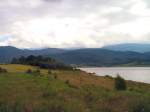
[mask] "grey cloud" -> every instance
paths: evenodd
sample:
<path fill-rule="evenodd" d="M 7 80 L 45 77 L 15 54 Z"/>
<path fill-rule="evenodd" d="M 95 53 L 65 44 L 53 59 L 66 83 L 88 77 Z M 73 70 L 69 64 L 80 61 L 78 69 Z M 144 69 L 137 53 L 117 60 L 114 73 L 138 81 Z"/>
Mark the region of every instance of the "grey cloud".
<path fill-rule="evenodd" d="M 113 13 L 105 14 L 103 16 L 110 19 L 110 25 L 118 24 L 121 23 L 131 21 L 133 21 L 138 18 L 138 16 L 130 13 L 131 12 L 125 11 L 127 10 L 123 10 L 118 12 Z"/>
<path fill-rule="evenodd" d="M 101 9 L 106 8 L 106 11 L 110 6 L 117 7 L 115 6 L 123 7 L 127 5 L 121 0 L 107 0 L 107 3 L 106 0 L 67 0 L 43 0 L 45 1 L 39 0 L 29 0 L 21 1 L 20 3 L 20 0 L 11 0 L 11 3 L 10 0 L 6 0 L 6 2 L 3 0 L 2 4 L 0 7 L 0 13 L 1 11 L 0 17 L 3 17 L 5 21 L 14 21 L 19 19 L 32 18 L 36 18 L 49 15 L 51 16 L 66 17 L 66 16 L 73 17 L 77 17 L 81 16 L 82 17 L 89 14 L 90 13 L 98 13 Z M 49 3 L 44 2 L 46 1 L 49 1 Z M 37 1 L 40 3 L 38 5 Z M 55 4 L 53 3 L 54 1 L 55 3 Z M 33 2 L 28 2 L 31 1 Z M 31 4 L 33 5 L 28 5 Z"/>
<path fill-rule="evenodd" d="M 19 43 L 23 44 L 18 46 L 24 47 L 21 45 L 26 45 L 31 47 L 36 46 L 41 46 L 44 44 L 47 46 L 48 43 L 43 43 L 42 44 L 38 45 L 38 43 L 31 43 L 30 41 L 24 40 L 19 33 L 16 36 L 14 33 L 14 24 L 18 22 L 24 23 L 28 23 L 27 21 L 39 19 L 48 18 L 55 18 L 60 21 L 65 18 L 71 18 L 76 20 L 80 23 L 84 25 L 81 29 L 82 31 L 84 28 L 88 31 L 86 35 L 89 40 L 89 41 L 93 39 L 93 43 L 98 42 L 102 40 L 104 40 L 104 42 L 100 43 L 105 43 L 109 38 L 105 33 L 103 37 L 100 35 L 106 32 L 104 30 L 110 29 L 108 28 L 112 26 L 125 23 L 134 21 L 140 17 L 130 12 L 131 7 L 137 2 L 134 0 L 81 0 L 1 0 L 0 7 L 0 17 L 1 19 L 0 24 L 0 28 L 1 34 L 7 34 L 12 35 L 13 39 L 9 39 L 7 43 L 11 45 Z M 78 45 L 83 46 L 89 46 L 84 42 L 83 42 L 73 39 L 74 42 L 70 43 L 74 46 Z M 51 30 L 51 28 L 49 32 L 48 30 L 48 35 L 51 39 L 55 37 L 55 32 L 52 34 L 50 34 Z M 141 2 L 144 2 L 150 8 L 150 4 L 149 0 L 145 0 Z M 69 44 L 64 42 L 64 43 L 59 44 L 65 46 L 70 46 Z M 113 12 L 113 8 L 120 8 L 120 10 L 114 10 Z M 116 35 L 112 33 L 111 35 L 115 35 L 116 36 L 121 37 L 121 35 Z M 106 22 L 104 20 L 108 21 L 105 23 L 100 22 L 102 21 Z M 64 23 L 69 25 L 68 21 Z M 88 33 L 92 31 L 92 34 Z M 117 41 L 117 38 L 113 39 Z M 89 20 L 88 19 L 88 18 L 93 18 Z M 99 44 L 97 43 L 96 43 L 95 46 Z M 60 45 L 55 45 L 55 46 L 59 46 Z M 29 32 L 25 32 L 23 33 L 27 33 Z M 19 28 L 16 29 L 19 30 Z"/>

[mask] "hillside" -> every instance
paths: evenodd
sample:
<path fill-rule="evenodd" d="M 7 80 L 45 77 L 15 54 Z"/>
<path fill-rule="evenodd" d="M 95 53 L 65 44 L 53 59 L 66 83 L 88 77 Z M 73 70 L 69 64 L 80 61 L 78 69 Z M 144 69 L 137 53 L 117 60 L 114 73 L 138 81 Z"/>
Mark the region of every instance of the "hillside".
<path fill-rule="evenodd" d="M 59 60 L 63 61 L 64 63 L 73 64 L 84 66 L 119 66 L 125 64 L 129 64 L 133 63 L 133 66 L 137 65 L 148 66 L 150 65 L 150 57 L 149 59 L 150 53 L 140 53 L 127 51 L 125 52 L 117 51 L 113 51 L 104 49 L 94 48 L 89 48 L 87 49 L 82 49 L 66 52 L 59 55 L 55 55 L 54 57 Z"/>
<path fill-rule="evenodd" d="M 0 47 L 0 61 L 1 63 L 5 63 L 11 61 L 12 58 L 15 57 L 20 57 L 18 56 L 22 55 L 26 56 L 26 52 L 25 54 L 24 50 L 21 50 L 17 48 L 9 46 L 4 46 L 6 47 Z"/>
<path fill-rule="evenodd" d="M 128 43 L 126 44 L 119 44 L 106 46 L 102 47 L 105 49 L 117 51 L 130 51 L 142 53 L 146 52 L 150 52 L 150 44 L 144 44 L 132 43 Z"/>
<path fill-rule="evenodd" d="M 127 81 L 127 90 L 123 91 L 118 91 L 114 89 L 114 79 L 110 77 L 99 77 L 92 74 L 89 74 L 79 70 L 74 71 L 70 70 L 52 70 L 49 73 L 47 69 L 40 69 L 40 72 L 34 73 L 34 74 L 25 72 L 29 69 L 35 72 L 38 68 L 31 66 L 8 64 L 10 65 L 0 65 L 0 67 L 7 69 L 7 73 L 0 73 L 0 112 L 77 112 L 77 108 L 79 112 L 141 112 L 144 108 L 144 112 L 150 112 L 150 85 L 142 83 L 138 83 L 129 81 Z"/>
<path fill-rule="evenodd" d="M 44 55 L 44 56 L 58 53 L 62 53 L 66 51 L 64 49 L 52 48 L 48 48 L 37 50 L 22 49 L 20 49 L 10 46 L 6 46 L 2 47 L 1 45 L 0 50 L 0 63 L 6 63 L 10 62 L 15 56 L 17 58 L 21 56 L 38 55 Z"/>
<path fill-rule="evenodd" d="M 120 66 L 124 65 L 129 66 L 150 66 L 150 52 L 142 53 L 130 51 L 116 51 L 98 48 L 93 48 L 77 49 L 71 50 L 61 49 L 51 48 L 36 50 L 19 49 L 14 47 L 6 46 L 8 47 L 0 47 L 0 63 L 10 63 L 13 58 L 15 57 L 17 58 L 21 56 L 25 56 L 34 55 L 36 56 L 41 55 L 46 57 L 50 57 L 54 58 L 60 62 L 66 63 L 67 64 L 71 64 L 81 66 Z"/>

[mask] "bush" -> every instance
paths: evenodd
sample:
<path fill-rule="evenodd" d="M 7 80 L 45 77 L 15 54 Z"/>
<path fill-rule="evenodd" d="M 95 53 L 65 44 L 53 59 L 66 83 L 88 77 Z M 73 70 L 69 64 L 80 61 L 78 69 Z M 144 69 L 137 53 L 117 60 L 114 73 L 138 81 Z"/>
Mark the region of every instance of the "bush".
<path fill-rule="evenodd" d="M 59 78 L 58 77 L 55 73 L 54 78 L 55 79 Z"/>
<path fill-rule="evenodd" d="M 38 68 L 35 72 L 35 73 L 40 74 L 41 72 Z"/>
<path fill-rule="evenodd" d="M 30 70 L 29 68 L 26 72 L 26 73 L 31 74 L 32 72 L 31 68 Z"/>
<path fill-rule="evenodd" d="M 136 100 L 136 102 L 132 105 L 131 103 L 130 107 L 131 105 L 131 112 L 150 112 L 150 101 L 149 100 L 141 99 L 140 100 Z"/>
<path fill-rule="evenodd" d="M 49 108 L 49 112 L 65 112 L 64 109 L 65 108 L 61 105 L 51 105 Z"/>
<path fill-rule="evenodd" d="M 33 74 L 36 75 L 40 76 L 41 75 L 41 71 L 38 69 L 34 71 Z"/>
<path fill-rule="evenodd" d="M 25 72 L 32 75 L 40 75 L 41 73 L 42 72 L 38 69 L 33 71 L 30 69 L 29 69 Z"/>
<path fill-rule="evenodd" d="M 50 96 L 50 92 L 46 91 L 44 93 L 43 91 L 42 97 L 46 98 Z"/>
<path fill-rule="evenodd" d="M 64 82 L 68 85 L 70 85 L 70 81 L 68 80 L 67 80 Z"/>
<path fill-rule="evenodd" d="M 52 74 L 51 70 L 48 70 L 48 74 Z"/>
<path fill-rule="evenodd" d="M 105 75 L 106 78 L 113 79 L 113 77 L 109 75 Z"/>
<path fill-rule="evenodd" d="M 126 90 L 127 86 L 126 88 L 126 82 L 125 81 L 121 76 L 117 75 L 117 77 L 115 79 L 115 89 L 118 90 Z"/>
<path fill-rule="evenodd" d="M 0 73 L 7 73 L 7 70 L 0 67 Z"/>

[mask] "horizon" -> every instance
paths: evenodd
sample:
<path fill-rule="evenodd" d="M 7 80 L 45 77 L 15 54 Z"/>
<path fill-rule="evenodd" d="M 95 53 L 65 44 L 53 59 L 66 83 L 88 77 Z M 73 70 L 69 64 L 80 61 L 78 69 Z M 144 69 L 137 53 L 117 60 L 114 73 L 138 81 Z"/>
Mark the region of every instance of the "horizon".
<path fill-rule="evenodd" d="M 12 47 L 24 50 L 26 49 L 31 50 L 37 50 L 50 49 L 48 48 L 53 49 L 59 49 L 70 50 L 83 49 L 88 49 L 89 48 L 90 49 L 103 48 L 105 49 L 105 47 L 108 47 L 122 45 L 132 45 L 130 46 L 135 45 L 140 45 L 141 48 L 143 45 L 149 45 L 150 47 L 150 43 L 118 43 L 116 44 L 112 44 L 100 47 L 75 47 L 77 48 L 73 47 L 68 48 L 58 47 L 48 47 L 34 48 L 21 48 L 14 46 L 9 45 L 1 46 L 0 44 L 0 47 Z"/>
<path fill-rule="evenodd" d="M 18 0 L 2 0 L 0 6 L 1 11 L 0 32 L 0 46 L 14 46 L 18 48 L 27 48 L 31 49 L 38 48 L 89 48 L 87 47 L 95 48 L 99 48 L 105 46 L 114 44 L 127 43 L 150 43 L 150 30 L 150 4 L 149 0 L 128 0 L 124 1 L 120 0 L 108 0 L 107 2 L 103 0 L 49 0 L 24 0 L 26 1 Z"/>

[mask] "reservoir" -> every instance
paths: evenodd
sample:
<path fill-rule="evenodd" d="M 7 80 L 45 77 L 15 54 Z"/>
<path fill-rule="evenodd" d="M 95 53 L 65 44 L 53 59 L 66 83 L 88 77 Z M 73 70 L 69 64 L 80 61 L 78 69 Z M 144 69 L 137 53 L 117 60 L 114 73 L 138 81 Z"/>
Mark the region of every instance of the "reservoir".
<path fill-rule="evenodd" d="M 114 77 L 116 77 L 118 73 L 121 77 L 122 77 L 127 80 L 137 81 L 139 82 L 150 83 L 150 67 L 87 67 L 85 68 L 80 68 L 80 69 L 89 73 L 96 73 L 96 75 L 100 76 L 104 76 L 108 75 Z"/>

